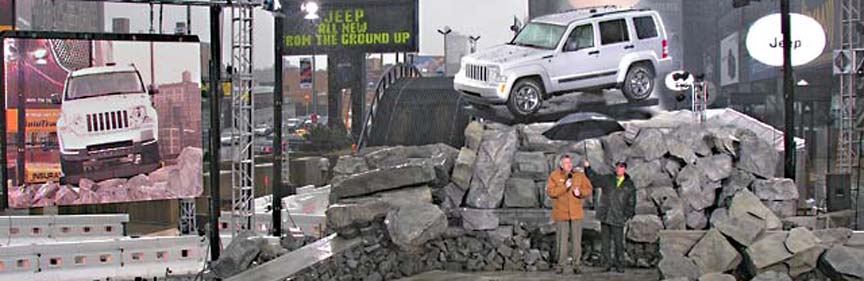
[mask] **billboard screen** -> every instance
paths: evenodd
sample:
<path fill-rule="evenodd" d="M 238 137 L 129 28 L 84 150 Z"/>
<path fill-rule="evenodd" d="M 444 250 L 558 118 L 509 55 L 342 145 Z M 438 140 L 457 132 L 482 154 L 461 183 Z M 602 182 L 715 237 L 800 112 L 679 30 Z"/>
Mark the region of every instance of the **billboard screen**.
<path fill-rule="evenodd" d="M 98 204 L 197 197 L 203 192 L 203 158 L 201 128 L 200 49 L 197 37 L 181 36 L 153 36 L 12 32 L 3 36 L 3 95 L 5 104 L 7 197 L 10 208 L 25 208 L 58 205 Z"/>
<path fill-rule="evenodd" d="M 285 55 L 306 55 L 344 50 L 353 50 L 371 53 L 394 52 L 418 52 L 418 0 L 328 0 L 318 1 L 320 8 L 317 12 L 318 19 L 306 18 L 306 13 L 300 10 L 304 1 L 294 0 L 282 0 L 283 8 L 289 15 L 285 18 L 283 43 Z"/>
<path fill-rule="evenodd" d="M 14 0 L 0 0 L 0 31 L 12 30 L 14 25 L 15 18 L 14 11 L 15 11 L 14 6 Z"/>

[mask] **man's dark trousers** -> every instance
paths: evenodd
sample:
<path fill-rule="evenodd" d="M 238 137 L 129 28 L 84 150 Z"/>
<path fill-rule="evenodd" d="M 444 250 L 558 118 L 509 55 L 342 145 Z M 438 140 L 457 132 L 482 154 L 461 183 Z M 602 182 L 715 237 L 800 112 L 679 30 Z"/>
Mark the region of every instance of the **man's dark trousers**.
<path fill-rule="evenodd" d="M 603 222 L 601 230 L 602 249 L 604 261 L 607 268 L 624 269 L 624 245 L 623 226 L 614 226 Z M 614 250 L 615 254 L 614 261 L 611 257 L 613 240 L 615 249 Z"/>

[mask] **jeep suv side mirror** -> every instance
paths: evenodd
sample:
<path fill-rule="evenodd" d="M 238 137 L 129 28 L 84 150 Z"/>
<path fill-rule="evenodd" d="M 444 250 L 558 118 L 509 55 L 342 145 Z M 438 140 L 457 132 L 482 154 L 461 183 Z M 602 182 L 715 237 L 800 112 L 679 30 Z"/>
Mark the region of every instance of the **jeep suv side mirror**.
<path fill-rule="evenodd" d="M 147 89 L 149 95 L 155 95 L 159 93 L 159 92 L 158 88 L 155 87 L 151 85 L 151 86 L 148 87 L 148 91 Z"/>
<path fill-rule="evenodd" d="M 54 93 L 50 95 L 50 102 L 57 105 L 61 104 L 61 97 L 59 93 Z"/>
<path fill-rule="evenodd" d="M 514 24 L 510 26 L 510 30 L 513 32 L 518 32 L 520 30 L 520 26 L 518 24 Z"/>

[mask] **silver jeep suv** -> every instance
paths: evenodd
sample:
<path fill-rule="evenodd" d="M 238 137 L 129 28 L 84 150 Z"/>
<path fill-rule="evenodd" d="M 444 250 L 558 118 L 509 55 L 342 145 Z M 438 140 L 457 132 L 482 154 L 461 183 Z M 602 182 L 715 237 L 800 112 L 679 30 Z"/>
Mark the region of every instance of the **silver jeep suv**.
<path fill-rule="evenodd" d="M 469 55 L 462 58 L 460 70 L 454 79 L 454 88 L 475 105 L 506 104 L 511 113 L 519 119 L 537 113 L 543 101 L 553 95 L 577 91 L 594 91 L 619 87 L 628 100 L 644 100 L 652 94 L 658 72 L 667 71 L 671 62 L 666 34 L 662 19 L 656 11 L 649 10 L 621 9 L 607 6 L 580 9 L 536 18 L 524 26 L 510 43 Z"/>

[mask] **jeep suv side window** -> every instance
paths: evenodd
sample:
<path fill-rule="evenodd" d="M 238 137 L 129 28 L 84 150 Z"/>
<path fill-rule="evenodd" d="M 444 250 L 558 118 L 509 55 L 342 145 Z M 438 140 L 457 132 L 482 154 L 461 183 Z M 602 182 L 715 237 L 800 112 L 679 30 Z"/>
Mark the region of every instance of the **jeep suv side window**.
<path fill-rule="evenodd" d="M 653 17 L 649 16 L 644 16 L 642 17 L 637 17 L 633 18 L 633 21 L 637 35 L 638 39 L 643 40 L 641 39 L 653 38 L 658 36 L 657 29 Z"/>
<path fill-rule="evenodd" d="M 583 49 L 594 47 L 594 31 L 592 25 L 589 24 L 587 25 L 578 26 L 573 29 L 568 37 L 564 50 L 565 52 L 576 51 Z"/>
<path fill-rule="evenodd" d="M 601 45 L 607 45 L 629 41 L 629 36 L 626 21 L 623 19 L 614 20 L 601 22 L 600 21 L 599 26 L 601 34 Z"/>

